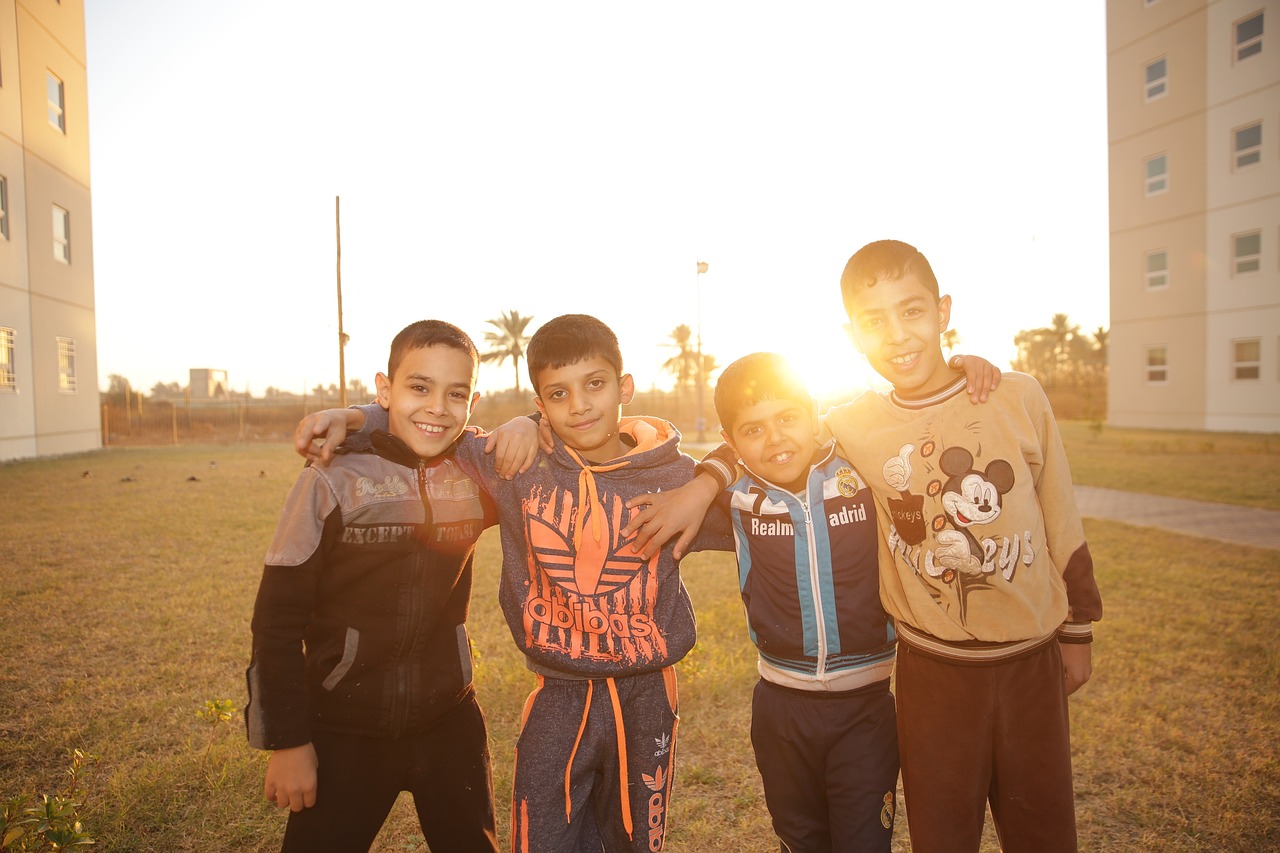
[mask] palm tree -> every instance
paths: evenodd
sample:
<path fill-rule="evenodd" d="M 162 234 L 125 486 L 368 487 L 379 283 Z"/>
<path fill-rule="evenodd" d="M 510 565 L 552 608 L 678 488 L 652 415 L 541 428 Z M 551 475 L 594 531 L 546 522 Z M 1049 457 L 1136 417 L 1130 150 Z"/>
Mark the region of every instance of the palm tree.
<path fill-rule="evenodd" d="M 689 326 L 685 324 L 680 324 L 670 334 L 671 342 L 663 345 L 677 348 L 677 352 L 663 364 L 663 370 L 673 373 L 676 378 L 675 386 L 678 397 L 683 388 L 693 384 L 696 380 L 697 372 L 697 355 L 695 350 L 690 347 L 692 332 Z"/>
<path fill-rule="evenodd" d="M 955 347 L 960 341 L 958 333 L 954 328 L 950 328 L 943 332 L 941 342 L 947 353 L 949 359 Z"/>
<path fill-rule="evenodd" d="M 486 321 L 498 331 L 486 331 L 484 339 L 489 348 L 480 358 L 484 362 L 497 362 L 499 365 L 508 358 L 512 359 L 515 372 L 515 389 L 520 391 L 520 377 L 519 362 L 524 355 L 529 338 L 525 330 L 533 316 L 522 316 L 517 310 L 503 312 L 500 318 Z"/>

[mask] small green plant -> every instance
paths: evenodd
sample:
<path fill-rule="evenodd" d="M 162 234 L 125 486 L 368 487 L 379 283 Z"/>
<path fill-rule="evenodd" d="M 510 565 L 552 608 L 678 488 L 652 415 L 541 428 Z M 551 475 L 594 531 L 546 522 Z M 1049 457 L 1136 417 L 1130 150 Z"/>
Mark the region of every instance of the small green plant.
<path fill-rule="evenodd" d="M 29 795 L 21 794 L 7 800 L 0 816 L 0 851 L 7 853 L 38 853 L 42 851 L 59 851 L 95 844 L 95 840 L 85 832 L 79 814 L 82 804 L 73 798 L 82 787 L 82 775 L 86 769 L 100 761 L 99 757 L 78 749 L 67 749 L 70 765 L 65 773 L 68 779 L 66 791 L 55 795 L 41 794 L 38 802 L 32 806 Z"/>
<path fill-rule="evenodd" d="M 219 728 L 222 724 L 230 723 L 236 713 L 237 709 L 230 699 L 206 700 L 203 707 L 196 711 L 196 716 L 209 724 L 209 739 L 201 759 L 201 768 L 203 769 L 216 739 Z"/>

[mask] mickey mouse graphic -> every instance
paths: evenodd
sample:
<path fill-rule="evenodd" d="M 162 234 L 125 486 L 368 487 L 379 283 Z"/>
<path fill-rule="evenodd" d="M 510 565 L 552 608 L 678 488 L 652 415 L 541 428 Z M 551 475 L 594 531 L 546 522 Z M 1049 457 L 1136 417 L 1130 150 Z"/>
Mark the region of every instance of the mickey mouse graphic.
<path fill-rule="evenodd" d="M 983 547 L 970 530 L 973 526 L 991 523 L 1000 515 L 1003 497 L 1014 485 L 1013 467 L 1003 459 L 995 459 L 981 473 L 973 468 L 974 456 L 964 447 L 950 447 L 943 451 L 939 459 L 940 468 L 949 478 L 941 488 L 940 498 L 948 523 L 955 529 L 938 531 L 935 537 L 938 547 L 933 554 L 939 563 L 954 567 L 964 574 L 975 576 L 983 574 Z"/>
<path fill-rule="evenodd" d="M 949 447 L 940 454 L 937 464 L 948 478 L 941 486 L 935 479 L 928 489 L 929 494 L 938 496 L 944 512 L 933 520 L 935 547 L 925 553 L 924 568 L 928 575 L 956 588 L 960 622 L 966 622 L 968 594 L 987 585 L 983 545 L 969 528 L 994 522 L 1001 513 L 1003 495 L 1009 492 L 1014 483 L 1014 469 L 1003 459 L 993 460 L 984 471 L 975 470 L 972 452 L 962 447 Z M 908 485 L 912 472 L 910 458 L 915 446 L 907 443 L 900 448 L 899 455 L 888 459 L 881 470 L 887 485 L 899 491 L 902 499 L 890 502 L 890 514 L 904 541 L 914 545 L 924 540 L 923 496 L 910 494 Z"/>

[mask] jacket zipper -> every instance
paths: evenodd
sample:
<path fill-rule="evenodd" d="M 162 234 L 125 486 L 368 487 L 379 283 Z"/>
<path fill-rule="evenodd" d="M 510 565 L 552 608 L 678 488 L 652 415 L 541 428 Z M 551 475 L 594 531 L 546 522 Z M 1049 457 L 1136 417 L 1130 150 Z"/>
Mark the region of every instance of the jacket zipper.
<path fill-rule="evenodd" d="M 818 681 L 824 682 L 827 663 L 827 641 L 825 627 L 825 615 L 822 601 L 817 564 L 817 554 L 814 531 L 814 526 L 809 501 L 808 485 L 806 481 L 806 492 L 801 504 L 804 514 L 809 564 L 809 573 L 812 601 L 815 613 L 818 645 L 818 655 L 816 677 Z"/>

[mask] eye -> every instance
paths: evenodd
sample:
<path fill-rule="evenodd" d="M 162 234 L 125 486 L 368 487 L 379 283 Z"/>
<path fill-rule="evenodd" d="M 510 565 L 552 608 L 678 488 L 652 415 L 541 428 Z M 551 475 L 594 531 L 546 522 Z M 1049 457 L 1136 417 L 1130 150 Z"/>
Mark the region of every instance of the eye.
<path fill-rule="evenodd" d="M 741 434 L 745 437 L 753 437 L 761 433 L 761 428 L 757 426 L 750 426 L 741 430 Z"/>
<path fill-rule="evenodd" d="M 779 423 L 783 425 L 789 425 L 793 423 L 797 420 L 796 416 L 791 414 L 787 414 L 779 417 Z"/>
<path fill-rule="evenodd" d="M 421 384 L 414 384 L 409 387 L 416 393 L 426 393 L 430 390 L 428 387 Z"/>
<path fill-rule="evenodd" d="M 883 322 L 878 318 L 869 318 L 862 321 L 862 326 L 864 329 L 871 330 L 876 328 Z"/>
<path fill-rule="evenodd" d="M 562 400 L 565 396 L 566 392 L 562 390 L 556 390 L 550 393 L 549 398 L 556 401 Z"/>
<path fill-rule="evenodd" d="M 466 400 L 467 396 L 465 393 L 458 391 L 453 391 L 450 396 L 456 400 Z"/>
<path fill-rule="evenodd" d="M 595 391 L 598 390 L 604 386 L 604 380 L 597 378 L 589 381 L 587 386 L 589 390 Z"/>
<path fill-rule="evenodd" d="M 904 309 L 903 316 L 908 319 L 913 319 L 917 318 L 923 314 L 922 308 L 914 307 Z"/>

